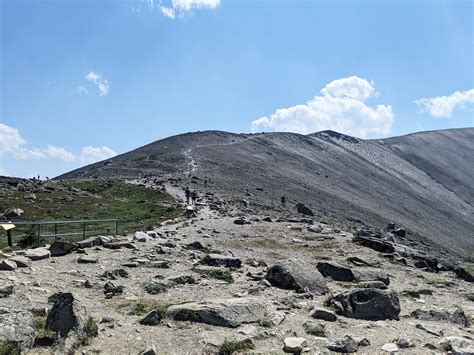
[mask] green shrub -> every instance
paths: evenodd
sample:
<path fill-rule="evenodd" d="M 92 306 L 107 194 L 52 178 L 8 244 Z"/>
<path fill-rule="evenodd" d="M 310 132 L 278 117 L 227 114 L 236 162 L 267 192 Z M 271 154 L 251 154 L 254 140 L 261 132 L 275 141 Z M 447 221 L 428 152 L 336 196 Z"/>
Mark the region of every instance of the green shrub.
<path fill-rule="evenodd" d="M 221 355 L 230 355 L 237 352 L 246 352 L 244 351 L 255 349 L 255 346 L 252 341 L 253 340 L 247 339 L 240 341 L 226 341 L 218 347 L 218 354 Z"/>

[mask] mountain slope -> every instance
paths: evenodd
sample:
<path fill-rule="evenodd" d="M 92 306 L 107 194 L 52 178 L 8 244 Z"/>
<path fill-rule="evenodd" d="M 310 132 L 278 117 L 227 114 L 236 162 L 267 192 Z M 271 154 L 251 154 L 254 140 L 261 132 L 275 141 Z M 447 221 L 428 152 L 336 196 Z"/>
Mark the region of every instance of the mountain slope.
<path fill-rule="evenodd" d="M 181 186 L 188 184 L 190 175 L 203 179 L 212 179 L 213 184 L 207 188 L 226 200 L 244 199 L 261 208 L 279 208 L 279 197 L 285 194 L 290 203 L 301 202 L 310 206 L 318 217 L 347 221 L 348 226 L 356 221 L 381 227 L 388 221 L 394 221 L 407 227 L 412 233 L 456 254 L 467 256 L 474 254 L 474 128 L 460 129 L 420 133 L 380 140 L 362 140 L 330 131 L 320 132 L 306 136 L 292 133 L 271 133 L 250 135 L 211 131 L 184 134 L 158 141 L 125 154 L 64 174 L 58 178 L 101 177 L 133 177 L 151 175 L 167 178 L 181 178 Z"/>

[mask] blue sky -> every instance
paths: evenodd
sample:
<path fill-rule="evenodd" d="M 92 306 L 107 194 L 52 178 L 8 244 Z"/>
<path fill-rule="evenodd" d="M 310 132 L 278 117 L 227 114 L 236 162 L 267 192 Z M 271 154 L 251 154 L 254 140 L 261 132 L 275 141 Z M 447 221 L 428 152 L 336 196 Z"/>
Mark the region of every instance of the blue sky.
<path fill-rule="evenodd" d="M 349 1 L 249 0 L 45 1 L 1 0 L 1 21 L 0 174 L 27 177 L 38 175 L 51 177 L 90 162 L 110 157 L 167 136 L 190 131 L 216 129 L 237 132 L 286 130 L 302 133 L 325 129 L 333 129 L 361 137 L 376 138 L 426 130 L 474 126 L 474 66 L 473 1 Z"/>

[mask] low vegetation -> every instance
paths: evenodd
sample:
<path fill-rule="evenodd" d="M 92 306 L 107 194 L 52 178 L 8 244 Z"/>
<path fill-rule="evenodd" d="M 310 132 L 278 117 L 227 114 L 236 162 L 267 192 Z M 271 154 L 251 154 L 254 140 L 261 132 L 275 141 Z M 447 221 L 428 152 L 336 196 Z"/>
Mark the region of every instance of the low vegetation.
<path fill-rule="evenodd" d="M 252 341 L 253 340 L 247 339 L 239 341 L 224 341 L 224 343 L 219 346 L 218 350 L 218 354 L 221 355 L 230 355 L 236 353 L 241 353 L 250 350 L 255 349 L 255 346 Z"/>
<path fill-rule="evenodd" d="M 150 299 L 140 299 L 136 301 L 122 301 L 114 305 L 114 307 L 118 312 L 129 315 L 142 316 L 147 314 L 153 310 L 157 310 L 163 318 L 166 314 L 167 309 L 173 304 L 158 300 Z"/>
<path fill-rule="evenodd" d="M 207 269 L 195 268 L 192 270 L 202 275 L 219 280 L 220 280 L 224 281 L 228 283 L 232 283 L 235 281 L 234 280 L 231 273 L 227 270 L 221 269 Z"/>
<path fill-rule="evenodd" d="M 17 343 L 13 341 L 8 341 L 2 340 L 4 341 L 0 341 L 0 355 L 20 355 L 21 353 L 21 349 L 18 343 Z"/>

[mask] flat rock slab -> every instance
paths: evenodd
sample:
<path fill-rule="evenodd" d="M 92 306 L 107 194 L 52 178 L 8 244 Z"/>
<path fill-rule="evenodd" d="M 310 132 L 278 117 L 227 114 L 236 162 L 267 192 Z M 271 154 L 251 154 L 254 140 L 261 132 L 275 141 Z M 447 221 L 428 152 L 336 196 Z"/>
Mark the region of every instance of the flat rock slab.
<path fill-rule="evenodd" d="M 23 351 L 32 347 L 35 339 L 35 332 L 33 319 L 33 315 L 27 311 L 16 311 L 8 310 L 4 308 L 0 308 L 0 341 L 12 341 L 18 343 Z"/>
<path fill-rule="evenodd" d="M 284 261 L 271 266 L 267 273 L 266 278 L 273 286 L 285 289 L 291 289 L 300 292 L 305 292 L 307 291 L 317 295 L 324 295 L 328 290 L 325 279 L 316 268 L 304 262 Z"/>
<path fill-rule="evenodd" d="M 30 249 L 26 250 L 24 256 L 29 259 L 35 261 L 49 258 L 51 254 L 49 250 L 45 248 L 37 248 L 33 249 Z"/>
<path fill-rule="evenodd" d="M 235 257 L 225 255 L 215 254 L 207 254 L 201 261 L 202 264 L 210 266 L 218 266 L 229 267 L 240 268 L 242 263 L 240 259 Z"/>
<path fill-rule="evenodd" d="M 7 271 L 11 271 L 16 269 L 17 268 L 17 264 L 14 262 L 10 260 L 4 260 L 0 261 L 0 270 Z"/>
<path fill-rule="evenodd" d="M 291 353 L 300 353 L 306 345 L 307 341 L 305 338 L 299 337 L 289 337 L 284 339 L 284 346 L 283 350 L 286 352 Z"/>
<path fill-rule="evenodd" d="M 78 258 L 77 262 L 83 264 L 93 264 L 97 263 L 98 259 L 97 257 L 87 256 L 82 256 Z"/>
<path fill-rule="evenodd" d="M 200 322 L 212 325 L 230 327 L 236 327 L 244 323 L 250 323 L 262 321 L 266 314 L 266 309 L 265 305 L 252 298 L 232 298 L 234 299 L 217 300 L 199 303 L 190 303 L 179 305 L 171 306 L 168 310 L 167 314 L 172 318 L 176 320 Z"/>
<path fill-rule="evenodd" d="M 14 256 L 9 258 L 8 260 L 14 262 L 19 268 L 30 267 L 32 263 L 32 261 L 24 256 L 18 255 L 19 256 Z"/>

